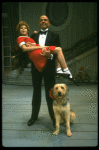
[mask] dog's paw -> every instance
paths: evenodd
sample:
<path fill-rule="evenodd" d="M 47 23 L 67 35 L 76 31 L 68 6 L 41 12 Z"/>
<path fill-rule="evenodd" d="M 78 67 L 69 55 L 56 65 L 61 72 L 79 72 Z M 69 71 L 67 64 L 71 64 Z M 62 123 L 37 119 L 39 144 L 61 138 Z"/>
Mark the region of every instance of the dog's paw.
<path fill-rule="evenodd" d="M 58 133 L 59 132 L 55 131 L 54 130 L 53 135 L 58 135 Z"/>
<path fill-rule="evenodd" d="M 67 136 L 69 136 L 69 137 L 73 134 L 70 132 L 71 131 L 67 132 Z"/>

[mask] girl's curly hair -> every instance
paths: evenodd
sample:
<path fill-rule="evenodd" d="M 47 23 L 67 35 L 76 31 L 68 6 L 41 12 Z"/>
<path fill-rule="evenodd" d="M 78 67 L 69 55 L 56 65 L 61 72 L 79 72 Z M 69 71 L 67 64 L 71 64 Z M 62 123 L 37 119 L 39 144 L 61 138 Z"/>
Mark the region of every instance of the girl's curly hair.
<path fill-rule="evenodd" d="M 27 31 L 29 35 L 29 29 L 30 31 L 29 25 L 24 21 L 20 21 L 18 25 L 16 26 L 16 30 L 19 36 L 20 34 L 20 28 L 23 24 L 24 25 L 27 27 Z"/>

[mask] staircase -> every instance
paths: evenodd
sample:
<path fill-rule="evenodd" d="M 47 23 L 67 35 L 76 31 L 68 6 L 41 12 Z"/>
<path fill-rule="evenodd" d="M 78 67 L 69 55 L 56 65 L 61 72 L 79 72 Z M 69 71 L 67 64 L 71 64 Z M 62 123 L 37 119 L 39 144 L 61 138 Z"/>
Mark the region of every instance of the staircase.
<path fill-rule="evenodd" d="M 15 70 L 11 72 L 10 73 L 7 77 L 4 78 L 3 83 L 5 84 L 9 84 L 22 85 L 32 85 L 32 79 L 31 72 L 31 68 L 24 68 L 24 72 L 23 70 L 20 75 L 18 72 L 19 72 L 19 69 Z"/>
<path fill-rule="evenodd" d="M 80 58 L 85 57 L 84 54 L 88 52 L 89 54 L 88 50 L 89 51 L 97 46 L 97 33 L 94 33 L 89 36 L 81 40 L 80 40 L 70 48 L 68 49 L 63 49 L 64 55 L 65 57 L 70 70 L 71 71 L 73 76 L 78 73 L 79 65 L 77 64 L 80 64 Z M 3 77 L 3 83 L 7 84 L 24 85 L 32 85 L 32 81 L 31 68 L 24 68 L 24 72 L 23 70 L 20 75 L 18 72 L 19 72 L 18 70 L 10 72 L 11 73 L 7 76 Z M 65 79 L 62 77 L 58 78 L 56 78 L 56 83 L 63 83 L 61 82 L 68 84 L 74 84 L 73 82 L 68 80 L 69 79 Z M 42 81 L 42 85 L 44 85 L 44 78 Z M 93 49 L 91 53 L 93 53 L 94 51 Z M 95 50 L 95 52 L 96 54 L 97 50 Z M 79 62 L 77 62 L 78 60 L 79 60 Z M 75 69 L 76 67 L 76 71 Z"/>
<path fill-rule="evenodd" d="M 92 49 L 97 46 L 97 32 L 93 33 L 87 37 L 78 41 L 77 43 L 73 44 L 73 46 L 71 48 L 67 49 L 63 49 L 63 52 L 67 62 L 68 61 L 69 61 L 80 55 L 85 53 L 86 52 Z"/>
<path fill-rule="evenodd" d="M 24 71 L 21 72 L 21 74 L 19 74 L 15 72 L 12 73 L 12 71 L 10 75 L 9 73 L 9 76 L 5 77 L 5 79 L 3 81 L 4 84 L 17 85 L 34 85 L 32 83 L 32 79 L 31 68 L 24 68 Z M 73 84 L 73 82 L 68 80 L 69 79 L 65 79 L 62 77 L 58 77 L 60 78 L 56 78 L 56 83 L 60 83 Z M 42 85 L 44 85 L 44 80 L 42 77 Z"/>

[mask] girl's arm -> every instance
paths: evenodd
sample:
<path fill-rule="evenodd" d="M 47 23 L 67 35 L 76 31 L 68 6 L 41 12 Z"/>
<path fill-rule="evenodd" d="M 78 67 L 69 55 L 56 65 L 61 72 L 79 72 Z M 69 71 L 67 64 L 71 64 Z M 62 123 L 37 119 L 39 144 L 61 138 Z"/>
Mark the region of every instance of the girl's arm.
<path fill-rule="evenodd" d="M 26 45 L 22 45 L 22 47 L 21 47 L 24 52 L 27 52 L 35 50 L 44 48 L 45 47 L 47 46 L 31 46 L 27 47 Z"/>

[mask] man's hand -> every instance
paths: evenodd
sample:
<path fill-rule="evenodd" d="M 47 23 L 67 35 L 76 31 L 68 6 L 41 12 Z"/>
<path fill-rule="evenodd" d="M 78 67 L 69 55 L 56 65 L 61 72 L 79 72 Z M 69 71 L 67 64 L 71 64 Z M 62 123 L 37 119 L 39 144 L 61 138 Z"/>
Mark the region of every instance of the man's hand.
<path fill-rule="evenodd" d="M 35 34 L 39 33 L 37 32 L 39 31 L 34 31 Z"/>
<path fill-rule="evenodd" d="M 15 58 L 15 56 L 10 57 L 13 58 Z"/>
<path fill-rule="evenodd" d="M 42 51 L 43 52 L 39 54 L 45 57 L 51 57 L 51 55 L 49 47 L 48 46 L 48 50 L 45 49 L 47 48 L 43 48 Z"/>

